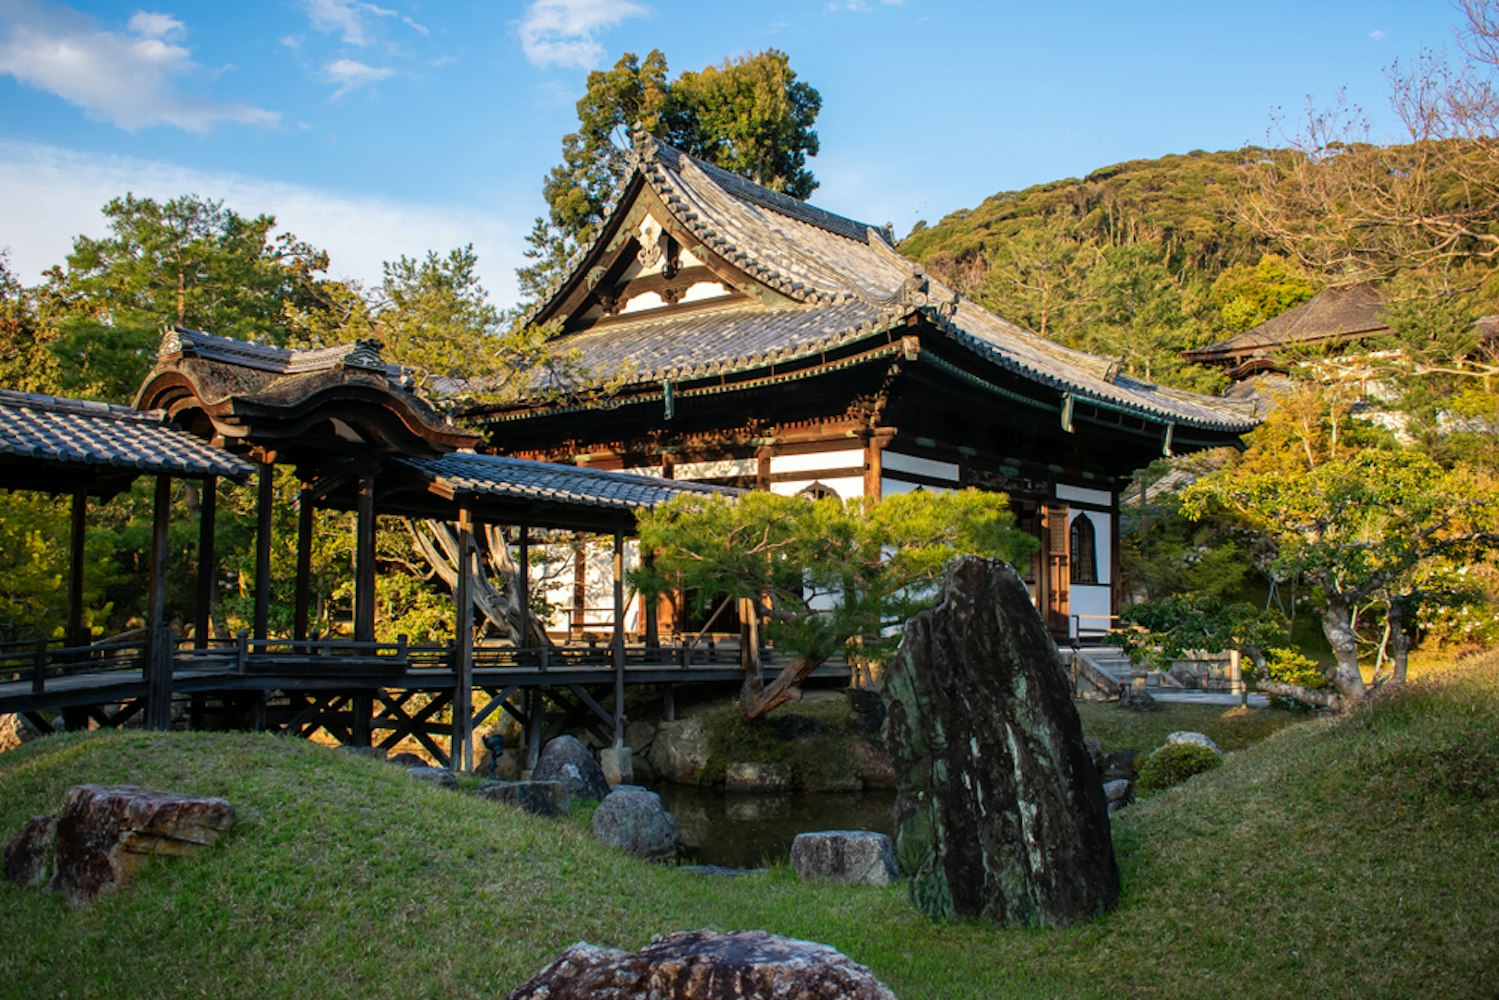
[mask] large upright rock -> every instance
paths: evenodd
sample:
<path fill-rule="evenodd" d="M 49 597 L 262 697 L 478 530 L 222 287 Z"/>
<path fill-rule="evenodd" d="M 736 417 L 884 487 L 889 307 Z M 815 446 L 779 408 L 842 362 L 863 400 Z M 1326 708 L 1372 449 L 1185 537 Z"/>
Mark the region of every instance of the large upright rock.
<path fill-rule="evenodd" d="M 963 556 L 947 566 L 936 606 L 912 619 L 886 675 L 887 740 L 899 778 L 896 812 L 898 857 L 915 905 L 932 918 L 978 917 L 1003 925 L 1067 926 L 1114 906 L 1119 884 L 1104 796 L 1083 738 L 1066 671 L 1020 577 L 1002 561 Z"/>
<path fill-rule="evenodd" d="M 662 805 L 659 795 L 639 786 L 619 785 L 600 805 L 592 816 L 592 827 L 596 836 L 603 842 L 647 860 L 666 861 L 675 857 L 678 840 L 676 820 Z"/>
<path fill-rule="evenodd" d="M 697 931 L 660 936 L 634 954 L 580 942 L 567 948 L 559 957 L 507 996 L 507 1000 L 619 1000 L 648 997 L 663 1000 L 717 1000 L 734 997 L 797 998 L 804 1000 L 894 1000 L 894 994 L 868 970 L 829 946 L 755 931 L 724 933 Z"/>
<path fill-rule="evenodd" d="M 610 793 L 610 786 L 601 767 L 585 746 L 573 736 L 563 735 L 550 740 L 541 752 L 532 776 L 533 781 L 560 781 L 574 799 L 601 801 Z"/>

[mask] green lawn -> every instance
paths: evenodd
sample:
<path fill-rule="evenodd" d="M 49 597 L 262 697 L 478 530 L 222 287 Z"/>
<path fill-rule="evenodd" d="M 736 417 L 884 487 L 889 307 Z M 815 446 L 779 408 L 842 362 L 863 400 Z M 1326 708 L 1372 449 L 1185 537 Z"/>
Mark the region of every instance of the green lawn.
<path fill-rule="evenodd" d="M 632 860 L 596 845 L 581 821 L 537 821 L 495 805 L 418 784 L 395 768 L 294 740 L 244 735 L 127 733 L 49 738 L 0 757 L 0 829 L 12 830 L 31 814 L 54 811 L 74 782 L 127 782 L 230 798 L 241 814 L 236 829 L 203 855 L 152 863 L 137 886 L 73 911 L 43 891 L 0 884 L 7 927 L 0 977 L 9 995 L 190 997 L 492 997 L 502 995 L 575 939 L 634 948 L 656 933 L 702 927 L 764 929 L 829 943 L 869 966 L 903 998 L 1039 996 L 1490 996 L 1499 991 L 1499 656 L 1429 679 L 1351 718 L 1292 725 L 1231 756 L 1225 765 L 1116 815 L 1114 832 L 1125 885 L 1119 909 L 1085 926 L 1058 933 L 930 923 L 913 911 L 901 891 L 800 885 L 786 870 L 756 880 L 705 880 Z M 1084 723 L 1108 745 L 1153 747 L 1143 726 L 1204 729 L 1225 745 L 1254 738 L 1246 721 L 1219 731 L 1156 716 L 1115 721 L 1088 707 Z"/>

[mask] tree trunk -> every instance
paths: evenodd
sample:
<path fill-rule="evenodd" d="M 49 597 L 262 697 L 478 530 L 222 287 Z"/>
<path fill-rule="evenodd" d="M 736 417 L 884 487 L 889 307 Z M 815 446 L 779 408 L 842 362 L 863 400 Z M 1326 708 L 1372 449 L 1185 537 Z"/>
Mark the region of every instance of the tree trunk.
<path fill-rule="evenodd" d="M 1349 602 L 1342 595 L 1328 594 L 1322 615 L 1323 631 L 1333 650 L 1337 663 L 1333 681 L 1345 704 L 1351 707 L 1365 698 L 1367 690 L 1359 668 L 1356 637 L 1352 622 L 1352 612 Z"/>
<path fill-rule="evenodd" d="M 1397 601 L 1391 601 L 1388 606 L 1387 618 L 1391 631 L 1390 637 L 1393 668 L 1392 682 L 1396 684 L 1404 684 L 1407 678 L 1409 647 L 1410 643 L 1406 628 L 1404 609 Z"/>
<path fill-rule="evenodd" d="M 1340 711 L 1345 703 L 1343 696 L 1334 691 L 1308 689 L 1300 686 L 1261 679 L 1257 683 L 1258 690 L 1262 693 L 1288 699 L 1313 707 L 1329 709 L 1333 711 Z"/>
<path fill-rule="evenodd" d="M 800 699 L 802 694 L 800 685 L 825 661 L 827 657 L 811 658 L 795 657 L 785 666 L 779 676 L 767 687 L 762 687 L 762 679 L 757 671 L 747 672 L 740 694 L 740 709 L 746 722 L 752 722 L 782 704 Z"/>
<path fill-rule="evenodd" d="M 521 646 L 537 643 L 547 644 L 545 633 L 533 616 L 522 615 L 519 600 L 518 569 L 509 555 L 508 546 L 499 530 L 486 525 L 485 565 L 495 570 L 506 582 L 503 591 L 496 586 L 487 573 L 477 567 L 471 582 L 471 592 L 475 606 L 490 624 Z M 450 589 L 456 592 L 458 555 L 457 537 L 450 524 L 435 520 L 424 521 L 425 530 L 409 519 L 407 525 L 417 550 L 436 574 Z"/>

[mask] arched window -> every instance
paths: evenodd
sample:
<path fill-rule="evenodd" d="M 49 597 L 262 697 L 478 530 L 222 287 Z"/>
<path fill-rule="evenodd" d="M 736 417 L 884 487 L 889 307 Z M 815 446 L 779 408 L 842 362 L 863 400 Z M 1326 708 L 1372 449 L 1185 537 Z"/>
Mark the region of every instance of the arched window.
<path fill-rule="evenodd" d="M 1070 581 L 1074 584 L 1096 584 L 1098 581 L 1095 536 L 1095 530 L 1091 519 L 1086 513 L 1078 513 L 1073 519 L 1070 526 Z"/>

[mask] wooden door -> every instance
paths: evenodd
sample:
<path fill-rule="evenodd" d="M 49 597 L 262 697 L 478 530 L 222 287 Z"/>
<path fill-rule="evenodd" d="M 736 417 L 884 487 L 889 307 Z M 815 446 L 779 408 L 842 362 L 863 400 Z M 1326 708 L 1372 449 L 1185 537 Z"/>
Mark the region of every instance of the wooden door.
<path fill-rule="evenodd" d="M 1042 510 L 1042 530 L 1043 586 L 1045 597 L 1044 611 L 1048 628 L 1055 634 L 1067 636 L 1070 626 L 1069 511 L 1066 503 L 1048 502 Z"/>

